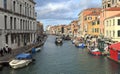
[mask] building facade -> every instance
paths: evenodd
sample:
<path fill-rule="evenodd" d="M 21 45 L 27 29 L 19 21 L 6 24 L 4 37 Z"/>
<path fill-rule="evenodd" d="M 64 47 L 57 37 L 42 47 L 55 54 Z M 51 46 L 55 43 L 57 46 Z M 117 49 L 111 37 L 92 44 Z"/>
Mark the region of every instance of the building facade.
<path fill-rule="evenodd" d="M 35 40 L 36 36 L 37 23 L 36 20 L 35 8 L 35 4 L 34 0 L 0 0 L 0 23 L 1 21 L 0 26 L 0 47 L 3 47 L 5 43 L 6 44 L 9 44 L 7 45 L 13 48 L 15 48 L 26 45 L 31 43 Z"/>
<path fill-rule="evenodd" d="M 102 8 L 104 9 L 112 7 L 120 7 L 120 0 L 102 0 Z"/>
<path fill-rule="evenodd" d="M 117 7 L 111 7 L 106 9 L 100 13 L 100 31 L 103 36 L 105 33 L 105 28 L 104 23 L 105 19 L 118 14 L 120 13 L 120 7 L 115 8 Z"/>
<path fill-rule="evenodd" d="M 37 36 L 43 35 L 44 30 L 43 25 L 44 24 L 38 21 L 37 22 Z"/>
<path fill-rule="evenodd" d="M 112 41 L 120 41 L 120 14 L 113 16 L 106 19 L 105 18 L 104 24 L 105 22 L 105 37 L 110 38 L 111 38 Z"/>
<path fill-rule="evenodd" d="M 100 13 L 101 12 L 101 8 L 89 8 L 82 11 L 82 12 L 80 12 L 78 16 L 79 16 L 78 21 L 80 26 L 80 33 L 81 33 L 81 36 L 85 36 L 87 34 L 87 28 L 89 27 L 87 26 L 89 21 L 87 21 L 89 19 L 90 21 L 94 19 L 91 19 L 92 18 L 87 16 L 88 15 L 92 13 Z M 87 16 L 87 17 L 86 16 Z"/>

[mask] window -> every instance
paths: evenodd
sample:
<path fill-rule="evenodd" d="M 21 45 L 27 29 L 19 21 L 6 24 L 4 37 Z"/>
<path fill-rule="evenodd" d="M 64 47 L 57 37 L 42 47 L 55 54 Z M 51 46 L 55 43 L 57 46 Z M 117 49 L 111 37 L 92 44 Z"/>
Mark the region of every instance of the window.
<path fill-rule="evenodd" d="M 95 22 L 93 20 L 92 25 L 95 25 Z"/>
<path fill-rule="evenodd" d="M 20 28 L 22 31 L 22 18 L 20 21 Z"/>
<path fill-rule="evenodd" d="M 110 7 L 110 4 L 108 4 L 108 7 Z"/>
<path fill-rule="evenodd" d="M 118 25 L 120 25 L 120 19 L 118 19 Z"/>
<path fill-rule="evenodd" d="M 7 9 L 7 0 L 3 0 L 4 2 L 4 9 Z"/>
<path fill-rule="evenodd" d="M 12 45 L 14 42 L 14 38 L 15 38 L 13 34 L 11 36 L 11 41 Z"/>
<path fill-rule="evenodd" d="M 22 12 L 22 5 L 20 5 L 20 15 Z"/>
<path fill-rule="evenodd" d="M 25 15 L 27 15 L 27 13 L 26 8 L 27 10 L 26 5 L 26 1 L 25 3 Z"/>
<path fill-rule="evenodd" d="M 88 17 L 88 20 L 92 20 L 92 17 Z"/>
<path fill-rule="evenodd" d="M 23 20 L 23 22 L 22 29 L 25 30 L 25 20 Z"/>
<path fill-rule="evenodd" d="M 99 19 L 97 22 L 97 25 L 101 24 L 100 23 Z"/>
<path fill-rule="evenodd" d="M 7 16 L 4 16 L 4 19 L 5 29 L 7 29 Z"/>
<path fill-rule="evenodd" d="M 118 37 L 120 37 L 120 30 L 118 30 Z"/>
<path fill-rule="evenodd" d="M 15 13 L 15 1 L 13 1 L 13 10 Z"/>
<path fill-rule="evenodd" d="M 12 21 L 13 21 L 12 17 L 10 17 L 10 29 L 12 29 Z"/>
<path fill-rule="evenodd" d="M 30 6 L 30 17 L 31 15 L 31 4 Z"/>
<path fill-rule="evenodd" d="M 16 18 L 14 18 L 14 29 L 16 29 Z"/>
<path fill-rule="evenodd" d="M 27 30 L 29 30 L 29 22 L 28 20 Z"/>

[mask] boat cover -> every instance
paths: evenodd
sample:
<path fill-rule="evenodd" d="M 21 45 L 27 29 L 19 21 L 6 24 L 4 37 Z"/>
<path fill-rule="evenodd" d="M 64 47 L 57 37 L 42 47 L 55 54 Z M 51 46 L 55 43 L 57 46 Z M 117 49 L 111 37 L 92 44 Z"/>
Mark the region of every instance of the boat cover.
<path fill-rule="evenodd" d="M 16 59 L 31 59 L 32 57 L 33 56 L 29 53 L 23 53 L 18 55 L 17 54 Z"/>

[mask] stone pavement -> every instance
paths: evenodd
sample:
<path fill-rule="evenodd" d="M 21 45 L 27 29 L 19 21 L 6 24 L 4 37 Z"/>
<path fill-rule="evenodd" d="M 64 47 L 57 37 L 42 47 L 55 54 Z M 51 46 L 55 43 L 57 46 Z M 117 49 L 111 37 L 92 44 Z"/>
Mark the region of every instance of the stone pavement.
<path fill-rule="evenodd" d="M 15 59 L 15 56 L 21 53 L 26 52 L 30 52 L 31 50 L 31 48 L 36 47 L 34 48 L 42 46 L 47 38 L 48 37 L 45 37 L 42 42 L 32 44 L 22 47 L 15 49 L 13 49 L 11 54 L 4 54 L 4 56 L 0 56 L 0 64 L 2 64 L 2 63 L 11 61 L 14 57 Z"/>

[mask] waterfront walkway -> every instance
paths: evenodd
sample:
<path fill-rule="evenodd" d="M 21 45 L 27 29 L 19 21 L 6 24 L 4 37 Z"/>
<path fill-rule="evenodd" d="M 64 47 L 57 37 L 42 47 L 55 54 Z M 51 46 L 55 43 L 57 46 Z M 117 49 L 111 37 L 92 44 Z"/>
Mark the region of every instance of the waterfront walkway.
<path fill-rule="evenodd" d="M 20 47 L 16 49 L 13 49 L 11 54 L 4 54 L 4 56 L 1 56 L 0 59 L 0 64 L 4 63 L 8 63 L 10 61 L 17 55 L 24 52 L 30 52 L 33 47 L 35 48 L 43 45 L 46 39 L 46 37 L 44 37 L 43 41 L 36 43 L 24 46 L 25 47 Z"/>

